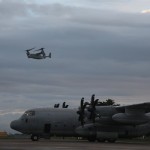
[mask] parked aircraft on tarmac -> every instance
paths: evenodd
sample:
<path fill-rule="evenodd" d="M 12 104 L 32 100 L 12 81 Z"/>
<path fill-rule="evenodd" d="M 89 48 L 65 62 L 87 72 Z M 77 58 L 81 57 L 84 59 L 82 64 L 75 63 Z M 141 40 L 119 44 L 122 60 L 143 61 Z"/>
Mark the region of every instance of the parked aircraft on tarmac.
<path fill-rule="evenodd" d="M 48 57 L 51 58 L 51 54 L 50 52 L 48 56 L 47 57 L 44 51 L 44 48 L 41 48 L 37 50 L 33 50 L 36 51 L 41 51 L 36 53 L 35 52 L 33 53 L 29 52 L 35 48 L 32 48 L 30 49 L 25 50 L 28 58 L 39 59 L 44 59 Z"/>
<path fill-rule="evenodd" d="M 136 104 L 124 106 L 98 106 L 98 99 L 95 100 L 95 95 L 92 95 L 91 102 L 84 102 L 84 98 L 81 99 L 80 107 L 76 109 L 64 108 L 37 108 L 26 111 L 18 120 L 12 121 L 10 125 L 12 129 L 16 130 L 23 133 L 31 135 L 31 139 L 36 142 L 40 137 L 46 138 L 52 136 L 74 136 L 87 138 L 88 140 L 93 142 L 97 140 L 97 141 L 102 142 L 108 141 L 109 142 L 115 142 L 119 138 L 128 138 L 137 137 L 150 134 L 150 103 L 146 103 Z"/>

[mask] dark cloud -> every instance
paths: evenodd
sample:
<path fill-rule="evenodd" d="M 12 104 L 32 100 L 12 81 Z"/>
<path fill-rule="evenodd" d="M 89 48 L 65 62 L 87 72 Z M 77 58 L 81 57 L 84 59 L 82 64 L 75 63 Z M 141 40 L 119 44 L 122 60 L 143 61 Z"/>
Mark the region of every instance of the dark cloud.
<path fill-rule="evenodd" d="M 58 102 L 67 101 L 71 107 L 75 107 L 79 105 L 81 97 L 85 97 L 89 101 L 91 94 L 95 93 L 102 101 L 108 98 L 116 99 L 118 103 L 124 104 L 131 103 L 135 103 L 149 101 L 149 91 L 150 73 L 149 69 L 150 61 L 149 57 L 150 53 L 149 49 L 150 45 L 149 38 L 149 15 L 145 15 L 138 13 L 123 12 L 118 9 L 114 10 L 107 9 L 82 7 L 72 6 L 60 4 L 51 4 L 41 5 L 33 3 L 26 3 L 23 1 L 14 0 L 12 1 L 4 0 L 0 2 L 0 31 L 0 46 L 1 50 L 0 61 L 0 100 L 1 104 L 0 109 L 0 118 L 8 117 L 3 123 L 8 125 L 8 120 L 10 121 L 11 117 L 19 116 L 18 110 L 21 112 L 27 109 L 35 107 L 43 107 L 48 105 L 52 106 Z M 25 49 L 36 46 L 36 48 L 45 47 L 46 53 L 52 52 L 52 59 L 38 60 L 26 59 Z"/>

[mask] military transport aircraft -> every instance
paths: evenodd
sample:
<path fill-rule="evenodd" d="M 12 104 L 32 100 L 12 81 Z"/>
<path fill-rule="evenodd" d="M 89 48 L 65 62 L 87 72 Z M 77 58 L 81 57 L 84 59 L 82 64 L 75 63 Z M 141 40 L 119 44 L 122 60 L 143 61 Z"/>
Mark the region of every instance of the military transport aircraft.
<path fill-rule="evenodd" d="M 37 50 L 33 50 L 36 51 L 41 51 L 39 52 L 38 52 L 34 53 L 36 52 L 33 53 L 29 52 L 35 48 L 32 48 L 30 49 L 25 50 L 28 58 L 39 59 L 44 59 L 48 57 L 51 58 L 51 54 L 50 52 L 48 56 L 47 57 L 44 51 L 44 48 L 41 48 Z"/>
<path fill-rule="evenodd" d="M 47 138 L 53 136 L 74 136 L 87 138 L 88 140 L 93 142 L 97 140 L 97 141 L 102 142 L 108 141 L 109 142 L 115 142 L 119 138 L 128 138 L 137 137 L 150 134 L 150 103 L 146 103 L 136 104 L 124 106 L 98 106 L 98 99 L 95 100 L 95 95 L 92 95 L 91 102 L 84 102 L 84 98 L 82 98 L 80 103 L 80 107 L 76 109 L 64 108 L 37 108 L 26 111 L 18 120 L 12 121 L 10 125 L 12 129 L 16 130 L 25 134 L 30 134 L 33 141 L 37 141 L 41 138 Z"/>

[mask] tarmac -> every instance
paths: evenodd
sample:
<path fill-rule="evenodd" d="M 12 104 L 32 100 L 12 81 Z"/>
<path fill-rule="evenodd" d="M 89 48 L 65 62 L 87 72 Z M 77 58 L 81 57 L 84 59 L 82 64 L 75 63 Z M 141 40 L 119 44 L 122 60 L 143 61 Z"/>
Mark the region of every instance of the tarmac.
<path fill-rule="evenodd" d="M 31 140 L 27 139 L 6 139 L 0 139 L 0 150 L 149 150 L 150 148 L 150 143 L 134 143 L 130 142 L 130 143 L 125 142 L 109 143 L 102 143 L 94 142 L 96 143 L 91 143 L 87 141 L 67 140 L 41 140 L 37 142 L 32 142 Z"/>

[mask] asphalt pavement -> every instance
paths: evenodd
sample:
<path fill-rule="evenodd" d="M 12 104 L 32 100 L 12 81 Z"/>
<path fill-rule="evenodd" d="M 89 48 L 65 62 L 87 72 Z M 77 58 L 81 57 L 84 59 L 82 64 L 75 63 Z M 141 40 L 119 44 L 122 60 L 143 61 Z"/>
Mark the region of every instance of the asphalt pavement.
<path fill-rule="evenodd" d="M 67 140 L 41 140 L 37 142 L 33 142 L 28 139 L 9 139 L 3 140 L 5 139 L 0 139 L 0 150 L 149 150 L 150 148 L 150 144 L 148 143 L 138 143 L 126 142 L 108 143 L 102 143 L 94 142 L 96 143 L 91 143 L 87 141 Z"/>

